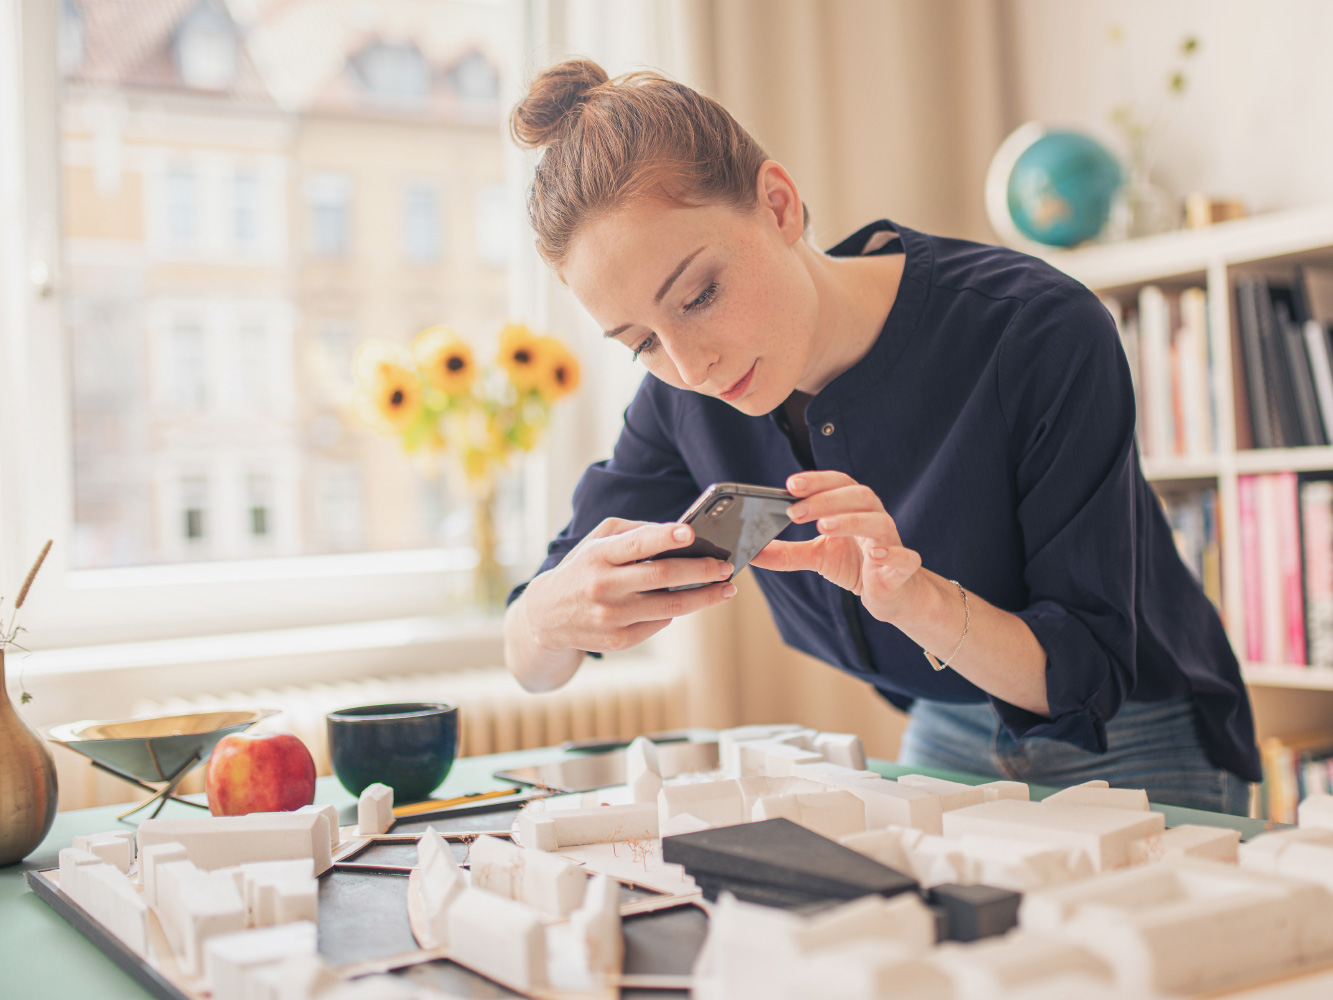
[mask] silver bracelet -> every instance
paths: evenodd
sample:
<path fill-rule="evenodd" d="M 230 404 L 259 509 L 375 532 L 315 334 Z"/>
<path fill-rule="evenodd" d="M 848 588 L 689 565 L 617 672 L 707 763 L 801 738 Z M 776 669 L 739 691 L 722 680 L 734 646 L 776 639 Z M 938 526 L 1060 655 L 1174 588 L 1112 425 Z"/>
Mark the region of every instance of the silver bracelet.
<path fill-rule="evenodd" d="M 948 581 L 955 585 L 962 596 L 965 614 L 965 620 L 962 634 L 956 647 L 946 660 L 942 663 L 933 655 L 929 651 L 923 650 L 924 655 L 934 670 L 941 671 L 950 665 L 960 650 L 969 632 L 970 624 L 970 606 L 967 591 L 956 579 Z"/>

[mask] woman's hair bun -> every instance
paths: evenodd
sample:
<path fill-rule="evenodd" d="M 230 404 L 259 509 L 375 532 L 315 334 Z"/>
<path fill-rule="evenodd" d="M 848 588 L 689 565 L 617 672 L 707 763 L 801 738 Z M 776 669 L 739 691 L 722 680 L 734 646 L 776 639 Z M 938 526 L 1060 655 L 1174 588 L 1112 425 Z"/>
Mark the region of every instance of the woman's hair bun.
<path fill-rule="evenodd" d="M 510 130 L 515 141 L 523 148 L 536 148 L 549 145 L 567 125 L 569 114 L 585 103 L 588 93 L 609 81 L 609 76 L 598 64 L 586 59 L 569 59 L 543 70 L 530 85 L 528 92 L 512 111 L 510 118 Z"/>

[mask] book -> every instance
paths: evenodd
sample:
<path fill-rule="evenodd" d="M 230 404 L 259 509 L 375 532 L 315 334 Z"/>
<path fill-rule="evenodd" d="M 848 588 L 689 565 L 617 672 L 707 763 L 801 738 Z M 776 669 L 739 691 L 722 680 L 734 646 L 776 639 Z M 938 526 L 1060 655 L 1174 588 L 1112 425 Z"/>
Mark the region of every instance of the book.
<path fill-rule="evenodd" d="M 1265 645 L 1262 584 L 1259 545 L 1258 477 L 1248 475 L 1238 477 L 1238 511 L 1240 526 L 1241 562 L 1246 660 L 1252 663 L 1263 662 Z"/>
<path fill-rule="evenodd" d="M 1143 415 L 1145 454 L 1155 458 L 1167 457 L 1173 453 L 1174 428 L 1171 383 L 1170 340 L 1170 309 L 1164 293 L 1154 285 L 1144 286 L 1139 295 L 1139 343 L 1140 365 L 1143 382 Z"/>
<path fill-rule="evenodd" d="M 1270 293 L 1274 311 L 1277 332 L 1285 347 L 1285 354 L 1291 379 L 1302 444 L 1314 446 L 1327 443 L 1315 393 L 1309 358 L 1301 326 L 1293 318 L 1290 292 L 1286 289 L 1271 288 Z"/>
<path fill-rule="evenodd" d="M 1294 315 L 1297 321 L 1303 324 L 1311 319 L 1326 327 L 1333 324 L 1333 266 L 1302 265 L 1295 269 L 1292 287 L 1292 295 L 1295 308 Z"/>
<path fill-rule="evenodd" d="M 1277 511 L 1277 521 L 1282 581 L 1282 613 L 1285 620 L 1285 648 L 1280 663 L 1302 666 L 1307 664 L 1304 595 L 1297 475 L 1292 471 L 1273 475 L 1273 488 Z"/>
<path fill-rule="evenodd" d="M 1333 442 L 1333 363 L 1330 358 L 1328 332 L 1315 320 L 1307 318 L 1302 329 L 1320 416 L 1326 442 Z"/>
<path fill-rule="evenodd" d="M 1284 562 L 1285 554 L 1282 542 L 1282 523 L 1281 500 L 1276 476 L 1263 474 L 1257 478 L 1257 505 L 1259 568 L 1264 642 L 1261 663 L 1279 666 L 1285 662 L 1287 617 L 1285 612 L 1286 589 L 1284 575 Z"/>
<path fill-rule="evenodd" d="M 1244 374 L 1253 443 L 1256 448 L 1272 448 L 1280 445 L 1277 428 L 1268 396 L 1263 350 L 1261 345 L 1256 283 L 1249 279 L 1241 279 L 1236 286 L 1237 308 L 1237 324 L 1242 349 Z"/>
<path fill-rule="evenodd" d="M 1181 415 L 1183 427 L 1177 434 L 1178 451 L 1193 456 L 1211 455 L 1216 449 L 1215 423 L 1211 396 L 1212 372 L 1208 331 L 1206 295 L 1202 289 L 1191 288 L 1183 291 L 1179 300 L 1181 323 L 1176 338 L 1179 355 L 1179 378 L 1180 396 L 1175 410 Z"/>
<path fill-rule="evenodd" d="M 1322 783 L 1314 775 L 1314 765 L 1321 765 L 1327 776 L 1333 751 L 1333 737 L 1326 733 L 1287 737 L 1266 736 L 1259 744 L 1263 777 L 1261 796 L 1265 818 L 1275 822 L 1296 823 L 1298 803 L 1307 795 L 1319 791 L 1309 786 Z"/>
<path fill-rule="evenodd" d="M 1333 668 L 1333 481 L 1313 480 L 1300 483 L 1300 497 L 1304 562 L 1304 584 L 1308 657 L 1309 665 L 1320 668 Z"/>
<path fill-rule="evenodd" d="M 1272 293 L 1268 281 L 1263 278 L 1254 278 L 1253 283 L 1266 390 L 1272 417 L 1276 426 L 1275 447 L 1297 447 L 1307 443 L 1303 438 L 1292 371 L 1287 358 L 1287 352 L 1274 308 Z"/>

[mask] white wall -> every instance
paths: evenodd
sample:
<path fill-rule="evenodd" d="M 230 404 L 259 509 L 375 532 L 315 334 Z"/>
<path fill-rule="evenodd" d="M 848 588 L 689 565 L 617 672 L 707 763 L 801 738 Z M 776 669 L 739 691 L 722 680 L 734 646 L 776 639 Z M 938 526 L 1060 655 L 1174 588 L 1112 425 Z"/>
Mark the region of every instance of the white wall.
<path fill-rule="evenodd" d="M 1165 76 L 1180 61 L 1175 54 L 1180 38 L 1191 33 L 1200 39 L 1199 51 L 1184 63 L 1189 85 L 1173 108 L 1154 169 L 1155 180 L 1177 197 L 1194 190 L 1241 197 L 1253 213 L 1333 200 L 1333 77 L 1328 66 L 1333 44 L 1333 3 L 1321 0 L 1012 0 L 1002 3 L 1006 16 L 1004 45 L 1010 86 L 1008 116 L 1015 124 L 1032 119 L 1076 126 L 1113 141 L 1117 138 L 1108 118 L 1110 108 L 1136 93 L 1142 107 L 1156 107 L 1166 91 Z M 1124 29 L 1119 47 L 1108 40 L 1109 24 Z"/>

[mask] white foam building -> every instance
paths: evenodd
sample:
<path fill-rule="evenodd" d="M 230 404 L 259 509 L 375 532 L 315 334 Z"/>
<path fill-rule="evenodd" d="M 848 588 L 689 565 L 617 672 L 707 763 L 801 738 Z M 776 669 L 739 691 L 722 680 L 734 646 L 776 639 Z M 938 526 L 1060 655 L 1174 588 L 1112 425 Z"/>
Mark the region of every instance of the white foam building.
<path fill-rule="evenodd" d="M 1190 858 L 1145 866 L 1026 895 L 1019 910 L 1021 928 L 1061 938 L 1100 956 L 1112 970 L 1118 987 L 1127 991 L 1187 995 L 1229 989 L 1333 960 L 1333 894 L 1319 885 L 1205 860 Z"/>
<path fill-rule="evenodd" d="M 59 851 L 60 888 L 76 903 L 138 954 L 146 955 L 149 912 L 148 907 L 131 881 L 118 867 L 83 849 L 72 847 Z"/>
<path fill-rule="evenodd" d="M 275 927 L 267 927 L 211 937 L 206 943 L 204 960 L 205 974 L 211 988 L 213 1000 L 252 1000 L 256 992 L 266 987 L 255 983 L 255 977 L 261 970 L 277 966 L 289 959 L 300 958 L 308 960 L 317 956 L 317 931 L 315 923 L 306 920 Z M 310 985 L 310 978 L 305 978 L 302 985 Z"/>
<path fill-rule="evenodd" d="M 179 965 L 187 976 L 203 975 L 206 942 L 213 937 L 245 930 L 246 920 L 245 905 L 231 872 L 202 870 L 189 860 L 157 865 L 157 903 L 155 910 Z"/>
<path fill-rule="evenodd" d="M 527 904 L 554 919 L 564 919 L 583 902 L 587 875 L 574 863 L 558 855 L 523 847 L 508 840 L 490 836 L 480 836 L 472 843 L 469 856 L 472 885 Z"/>
<path fill-rule="evenodd" d="M 365 788 L 361 793 L 358 800 L 358 813 L 357 834 L 364 837 L 384 834 L 392 827 L 394 820 L 393 811 L 394 797 L 392 788 L 381 783 L 373 783 Z"/>
<path fill-rule="evenodd" d="M 137 839 L 139 854 L 156 844 L 175 843 L 184 848 L 190 861 L 201 870 L 213 870 L 236 867 L 250 862 L 306 858 L 311 859 L 316 877 L 332 866 L 332 836 L 327 818 L 322 812 L 290 812 L 254 813 L 238 816 L 213 816 L 145 820 L 138 826 Z"/>

